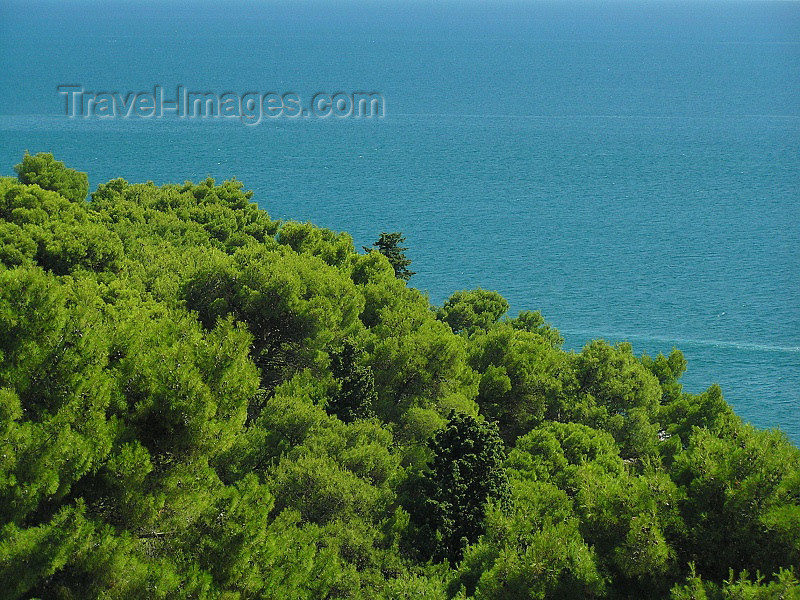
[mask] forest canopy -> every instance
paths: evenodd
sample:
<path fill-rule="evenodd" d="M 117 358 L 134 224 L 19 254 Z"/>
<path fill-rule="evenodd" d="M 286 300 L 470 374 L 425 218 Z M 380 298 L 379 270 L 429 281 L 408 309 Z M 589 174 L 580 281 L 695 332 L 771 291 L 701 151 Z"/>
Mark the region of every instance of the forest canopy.
<path fill-rule="evenodd" d="M 14 177 L 0 177 L 0 581 L 4 598 L 432 599 L 638 598 L 799 598 L 800 557 L 800 452 L 779 430 L 763 431 L 741 422 L 715 384 L 700 394 L 686 393 L 679 382 L 687 364 L 679 349 L 656 357 L 635 354 L 630 344 L 593 340 L 579 352 L 565 352 L 561 336 L 537 311 L 508 316 L 509 305 L 497 291 L 459 290 L 439 307 L 408 284 L 410 259 L 401 234 L 383 232 L 373 248 L 356 251 L 351 236 L 299 222 L 272 220 L 237 180 L 158 185 L 114 179 L 89 192 L 88 178 L 46 154 L 24 155 Z"/>

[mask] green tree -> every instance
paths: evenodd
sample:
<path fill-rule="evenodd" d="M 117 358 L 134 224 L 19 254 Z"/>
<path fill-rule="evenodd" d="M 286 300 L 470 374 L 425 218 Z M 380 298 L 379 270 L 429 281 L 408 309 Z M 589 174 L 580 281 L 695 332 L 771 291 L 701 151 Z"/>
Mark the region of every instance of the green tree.
<path fill-rule="evenodd" d="M 435 435 L 430 444 L 433 454 L 429 471 L 425 473 L 420 483 L 421 498 L 411 513 L 421 531 L 421 551 L 423 556 L 428 552 L 436 561 L 449 560 L 452 565 L 458 563 L 467 544 L 475 542 L 484 531 L 484 519 L 489 502 L 506 503 L 509 494 L 508 479 L 503 466 L 504 448 L 496 425 L 479 420 L 469 415 L 453 412 L 447 425 Z"/>
<path fill-rule="evenodd" d="M 615 589 L 632 597 L 641 597 L 652 594 L 660 598 L 665 594 L 678 572 L 677 547 L 683 540 L 684 525 L 677 508 L 683 493 L 666 473 L 652 470 L 637 476 L 626 473 L 616 476 L 589 465 L 579 471 L 579 490 L 575 497 L 576 512 L 580 515 L 582 536 L 597 552 L 601 569 L 615 583 Z"/>
<path fill-rule="evenodd" d="M 563 344 L 564 340 L 559 331 L 546 322 L 540 311 L 535 311 L 525 310 L 520 312 L 516 318 L 509 320 L 509 323 L 516 329 L 538 334 L 549 342 L 555 348 L 560 348 Z"/>
<path fill-rule="evenodd" d="M 594 340 L 585 346 L 581 352 L 575 356 L 573 364 L 577 388 L 571 392 L 580 401 L 572 403 L 570 419 L 610 432 L 622 449 L 622 457 L 631 459 L 655 454 L 658 440 L 658 418 L 663 392 L 658 380 L 634 355 L 630 343 L 622 343 L 612 346 L 601 340 Z"/>
<path fill-rule="evenodd" d="M 509 453 L 506 463 L 512 477 L 535 481 L 550 481 L 573 496 L 578 492 L 587 467 L 595 473 L 608 474 L 615 478 L 624 475 L 624 464 L 619 455 L 619 449 L 610 434 L 576 423 L 546 422 L 517 439 L 515 446 Z"/>
<path fill-rule="evenodd" d="M 411 407 L 434 407 L 443 415 L 448 415 L 451 409 L 467 412 L 476 412 L 477 407 L 474 403 L 476 388 L 475 374 L 466 363 L 466 339 L 454 335 L 449 327 L 435 318 L 424 296 L 416 290 L 406 287 L 393 277 L 390 290 L 399 288 L 397 294 L 386 297 L 386 303 L 378 311 L 377 320 L 363 337 L 364 349 L 369 356 L 368 363 L 373 369 L 378 400 L 375 413 L 383 420 L 398 422 Z M 426 439 L 417 441 L 427 443 Z"/>
<path fill-rule="evenodd" d="M 34 184 L 44 189 L 57 192 L 66 198 L 74 202 L 80 202 L 86 200 L 89 189 L 88 175 L 66 167 L 64 163 L 56 160 L 51 153 L 39 153 L 33 156 L 26 152 L 21 162 L 15 168 L 20 182 L 26 184 Z"/>
<path fill-rule="evenodd" d="M 512 482 L 512 494 L 508 508 L 504 510 L 494 504 L 490 506 L 486 519 L 486 533 L 477 544 L 468 547 L 456 581 L 473 593 L 476 600 L 509 600 L 594 597 L 604 591 L 603 579 L 597 567 L 595 554 L 582 539 L 579 530 L 579 521 L 575 514 L 569 496 L 551 484 L 517 479 Z"/>
<path fill-rule="evenodd" d="M 757 431 L 748 424 L 718 432 L 696 428 L 688 441 L 688 447 L 676 457 L 671 467 L 672 476 L 687 492 L 680 505 L 688 532 L 683 558 L 685 562 L 694 561 L 700 574 L 714 581 L 722 581 L 730 569 L 756 571 L 766 574 L 777 572 L 779 568 L 800 565 L 800 451 L 789 443 L 780 432 Z"/>
<path fill-rule="evenodd" d="M 340 343 L 347 335 L 359 331 L 361 324 L 358 317 L 363 307 L 363 299 L 349 278 L 317 257 L 298 254 L 289 249 L 270 251 L 258 246 L 250 246 L 235 253 L 232 259 L 226 257 L 194 274 L 181 290 L 188 306 L 196 311 L 201 322 L 207 328 L 213 327 L 217 320 L 228 315 L 246 324 L 253 337 L 252 358 L 261 370 L 263 386 L 270 390 L 299 370 L 315 365 L 326 347 Z"/>
<path fill-rule="evenodd" d="M 480 374 L 479 391 L 477 401 L 486 417 L 497 420 L 504 440 L 511 445 L 518 436 L 526 433 L 539 424 L 546 418 L 562 420 L 566 418 L 572 400 L 563 394 L 563 372 L 567 370 L 567 356 L 539 334 L 519 329 L 506 322 L 495 325 L 488 332 L 475 334 L 469 341 L 469 365 Z"/>
<path fill-rule="evenodd" d="M 660 353 L 654 359 L 645 354 L 642 355 L 641 360 L 642 364 L 652 373 L 657 377 L 662 388 L 663 392 L 662 402 L 666 403 L 680 398 L 682 391 L 682 387 L 679 380 L 687 368 L 687 363 L 681 351 L 674 347 L 668 358 Z"/>
<path fill-rule="evenodd" d="M 480 289 L 474 290 L 465 290 L 454 292 L 437 312 L 437 318 L 448 324 L 455 333 L 465 332 L 470 333 L 476 330 L 486 330 L 500 319 L 509 309 L 509 303 L 497 292 Z"/>
<path fill-rule="evenodd" d="M 359 364 L 363 359 L 364 352 L 356 348 L 352 341 L 346 339 L 341 349 L 331 355 L 331 367 L 332 373 L 338 384 L 338 388 L 334 393 L 328 407 L 329 411 L 336 415 L 346 423 L 375 416 L 374 407 L 377 399 L 372 368 L 367 365 Z"/>
<path fill-rule="evenodd" d="M 369 252 L 376 248 L 382 255 L 386 256 L 393 268 L 397 278 L 406 281 L 416 273 L 407 269 L 412 261 L 406 257 L 404 253 L 408 248 L 400 246 L 405 240 L 404 236 L 398 232 L 388 233 L 382 232 L 377 241 L 373 243 L 372 247 L 362 247 L 365 251 Z"/>
<path fill-rule="evenodd" d="M 670 600 L 798 600 L 800 596 L 800 583 L 793 569 L 781 569 L 774 574 L 774 580 L 768 582 L 763 574 L 757 573 L 753 579 L 746 570 L 736 575 L 733 570 L 729 570 L 729 576 L 720 584 L 713 581 L 705 581 L 697 573 L 694 563 L 690 563 L 690 570 L 685 585 L 676 584 L 671 591 Z"/>
<path fill-rule="evenodd" d="M 328 229 L 320 228 L 308 223 L 301 223 L 290 221 L 281 224 L 277 236 L 278 242 L 289 246 L 299 253 L 305 253 L 320 257 L 328 264 L 347 270 L 355 254 L 352 237 L 346 233 L 336 233 Z"/>
<path fill-rule="evenodd" d="M 8 265 L 27 265 L 36 264 L 57 274 L 67 274 L 79 269 L 104 270 L 118 270 L 122 261 L 123 247 L 118 235 L 101 222 L 85 202 L 73 202 L 56 192 L 42 189 L 36 186 L 22 184 L 10 178 L 0 178 L 0 260 Z"/>

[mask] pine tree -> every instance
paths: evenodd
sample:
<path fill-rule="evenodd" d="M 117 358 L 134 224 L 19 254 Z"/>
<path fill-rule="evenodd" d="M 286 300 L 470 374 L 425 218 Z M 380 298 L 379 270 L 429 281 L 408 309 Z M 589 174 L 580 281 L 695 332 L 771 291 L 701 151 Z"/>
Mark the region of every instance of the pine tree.
<path fill-rule="evenodd" d="M 407 268 L 412 261 L 406 257 L 404 253 L 407 248 L 399 245 L 405 241 L 404 236 L 399 232 L 388 233 L 382 232 L 377 241 L 373 243 L 372 247 L 362 246 L 365 251 L 370 252 L 375 248 L 388 259 L 394 269 L 396 277 L 407 282 L 414 273 Z"/>

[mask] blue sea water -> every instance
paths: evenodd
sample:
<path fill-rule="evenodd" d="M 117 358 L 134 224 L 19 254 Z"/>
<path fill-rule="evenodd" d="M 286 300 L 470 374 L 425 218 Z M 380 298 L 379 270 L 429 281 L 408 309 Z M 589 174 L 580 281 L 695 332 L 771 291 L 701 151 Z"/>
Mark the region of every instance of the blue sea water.
<path fill-rule="evenodd" d="M 180 182 L 189 179 L 238 177 L 273 217 L 301 220 L 352 233 L 357 245 L 369 245 L 381 231 L 403 231 L 416 274 L 410 282 L 440 305 L 453 290 L 480 287 L 499 290 L 516 310 L 539 309 L 565 336 L 568 348 L 579 349 L 589 339 L 629 340 L 637 352 L 659 353 L 678 346 L 690 361 L 684 388 L 697 393 L 716 381 L 738 413 L 759 427 L 779 427 L 800 444 L 800 2 L 727 0 L 423 2 L 240 2 L 221 5 L 179 2 L 25 3 L 9 0 L 0 6 L 0 173 L 12 174 L 24 151 L 50 151 L 73 168 L 88 172 L 92 186 L 121 175 L 130 181 Z M 68 119 L 57 85 L 78 84 L 91 91 L 144 92 L 157 85 L 215 92 L 294 92 L 306 100 L 316 92 L 379 91 L 386 99 L 385 119 L 270 118 L 253 127 L 227 119 Z"/>

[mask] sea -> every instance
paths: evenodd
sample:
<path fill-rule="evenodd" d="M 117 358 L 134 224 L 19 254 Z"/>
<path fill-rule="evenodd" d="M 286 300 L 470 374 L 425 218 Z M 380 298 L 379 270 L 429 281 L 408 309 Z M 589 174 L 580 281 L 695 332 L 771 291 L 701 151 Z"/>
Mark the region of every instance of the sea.
<path fill-rule="evenodd" d="M 373 243 L 381 232 L 402 231 L 415 274 L 409 282 L 439 305 L 456 289 L 496 289 L 510 302 L 512 315 L 523 309 L 539 310 L 565 336 L 565 348 L 578 351 L 588 340 L 629 341 L 638 355 L 681 350 L 689 361 L 683 389 L 697 394 L 716 382 L 739 415 L 759 428 L 779 428 L 800 445 L 800 1 L 750 0 L 453 0 L 400 2 L 396 0 L 181 2 L 174 0 L 123 2 L 61 2 L 5 0 L 0 5 L 0 174 L 12 175 L 24 152 L 52 152 L 69 166 L 88 173 L 91 187 L 114 178 L 160 183 L 237 178 L 273 218 L 307 221 L 352 235 L 357 247 Z M 177 114 L 182 92 L 217 95 L 240 100 L 206 113 Z M 112 95 L 146 98 L 127 116 L 107 112 Z M 347 110 L 356 93 L 373 94 L 372 113 Z M 295 103 L 258 120 L 244 118 L 247 107 L 281 106 Z M 168 109 L 160 117 L 148 112 L 147 94 L 161 93 Z"/>

